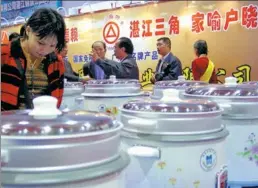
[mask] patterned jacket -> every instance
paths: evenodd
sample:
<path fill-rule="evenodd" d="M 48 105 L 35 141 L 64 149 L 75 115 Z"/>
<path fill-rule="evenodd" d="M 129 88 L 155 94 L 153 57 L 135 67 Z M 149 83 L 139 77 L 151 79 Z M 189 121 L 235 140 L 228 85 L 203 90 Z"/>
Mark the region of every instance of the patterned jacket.
<path fill-rule="evenodd" d="M 14 41 L 10 44 L 11 43 L 2 43 L 1 46 L 1 111 L 12 110 L 19 109 L 20 101 L 21 87 L 24 80 L 27 66 L 27 62 L 21 47 L 20 39 Z M 61 104 L 63 95 L 64 79 L 64 69 L 65 71 L 64 64 L 62 58 L 54 53 L 51 53 L 41 62 L 44 63 L 44 70 L 47 75 L 48 79 L 48 83 L 47 94 L 52 96 L 58 99 L 58 108 Z M 16 60 L 20 61 L 23 69 L 23 73 L 22 75 L 17 65 Z"/>

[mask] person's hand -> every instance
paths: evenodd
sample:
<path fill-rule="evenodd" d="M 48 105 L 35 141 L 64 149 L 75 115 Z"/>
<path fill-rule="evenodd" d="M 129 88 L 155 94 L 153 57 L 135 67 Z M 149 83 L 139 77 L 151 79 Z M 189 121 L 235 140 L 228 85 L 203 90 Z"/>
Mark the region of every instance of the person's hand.
<path fill-rule="evenodd" d="M 84 76 L 80 78 L 80 81 L 84 83 L 85 83 L 90 80 L 91 80 L 93 79 L 89 76 Z"/>
<path fill-rule="evenodd" d="M 100 60 L 100 58 L 96 52 L 96 50 L 92 49 L 92 50 L 90 54 L 90 55 L 92 58 L 93 62 L 96 62 L 99 58 Z"/>

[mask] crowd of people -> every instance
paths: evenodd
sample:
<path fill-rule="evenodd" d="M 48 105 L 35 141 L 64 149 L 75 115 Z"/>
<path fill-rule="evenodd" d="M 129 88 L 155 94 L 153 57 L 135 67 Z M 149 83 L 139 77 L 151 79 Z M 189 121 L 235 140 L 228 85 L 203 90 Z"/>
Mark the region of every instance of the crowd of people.
<path fill-rule="evenodd" d="M 64 19 L 57 11 L 47 8 L 42 8 L 35 11 L 27 21 L 21 28 L 19 33 L 12 33 L 9 37 L 9 43 L 1 43 L 1 111 L 32 108 L 32 99 L 38 96 L 45 95 L 50 95 L 58 98 L 58 108 L 62 101 L 64 83 L 64 79 L 71 81 L 86 81 L 90 79 L 107 79 L 110 75 L 114 75 L 118 78 L 129 79 L 139 79 L 139 69 L 136 61 L 133 56 L 134 46 L 130 38 L 124 37 L 119 38 L 114 46 L 114 54 L 119 62 L 107 58 L 106 53 L 107 49 L 106 44 L 102 41 L 95 41 L 92 45 L 91 61 L 83 66 L 83 70 L 85 77 L 80 77 L 73 69 L 67 58 L 68 48 L 65 39 L 65 32 L 66 28 Z M 167 80 L 177 80 L 178 76 L 182 75 L 182 65 L 179 59 L 172 52 L 171 40 L 167 37 L 163 37 L 157 40 L 157 51 L 161 57 L 158 62 L 155 73 L 151 80 L 153 84 L 158 81 Z M 208 47 L 206 41 L 202 40 L 198 40 L 194 45 L 194 52 L 196 56 L 192 63 L 192 69 L 194 80 L 199 80 L 211 83 L 217 83 L 216 73 L 214 64 L 208 57 Z"/>

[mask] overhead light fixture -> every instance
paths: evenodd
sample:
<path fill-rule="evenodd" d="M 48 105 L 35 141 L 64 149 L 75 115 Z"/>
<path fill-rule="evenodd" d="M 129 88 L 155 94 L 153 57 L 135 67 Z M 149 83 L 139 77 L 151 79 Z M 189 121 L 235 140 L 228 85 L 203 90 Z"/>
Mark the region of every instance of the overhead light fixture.
<path fill-rule="evenodd" d="M 13 22 L 13 24 L 22 24 L 26 22 L 25 18 L 20 16 L 18 16 L 18 18 L 17 16 Z"/>
<path fill-rule="evenodd" d="M 62 16 L 68 16 L 66 9 L 63 7 L 58 7 L 57 10 Z"/>
<path fill-rule="evenodd" d="M 78 15 L 79 13 L 79 11 L 80 7 L 72 7 L 68 9 L 68 14 L 69 16 Z"/>
<path fill-rule="evenodd" d="M 159 2 L 154 0 L 153 3 L 154 1 L 154 7 L 157 7 L 157 2 Z"/>
<path fill-rule="evenodd" d="M 86 2 L 87 3 L 85 3 L 81 6 L 80 13 L 93 13 L 94 11 L 91 6 L 91 5 Z"/>
<path fill-rule="evenodd" d="M 131 1 L 115 1 L 115 7 L 117 8 L 122 7 L 122 8 L 126 5 L 130 5 L 131 3 Z"/>
<path fill-rule="evenodd" d="M 2 21 L 1 22 L 1 27 L 4 26 L 9 26 L 9 22 L 6 18 L 2 17 L 1 16 L 1 20 L 4 20 Z"/>

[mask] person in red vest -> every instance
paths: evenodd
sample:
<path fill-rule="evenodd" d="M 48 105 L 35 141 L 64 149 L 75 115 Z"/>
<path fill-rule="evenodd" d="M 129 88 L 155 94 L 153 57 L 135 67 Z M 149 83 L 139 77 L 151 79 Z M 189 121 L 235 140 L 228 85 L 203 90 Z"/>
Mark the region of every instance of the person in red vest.
<path fill-rule="evenodd" d="M 204 40 L 199 40 L 194 43 L 194 50 L 196 57 L 197 58 L 192 61 L 192 71 L 194 80 L 200 81 L 204 81 L 206 82 L 215 84 L 218 83 L 217 78 L 215 67 L 214 63 L 207 57 L 208 53 L 208 49 L 207 42 Z"/>

